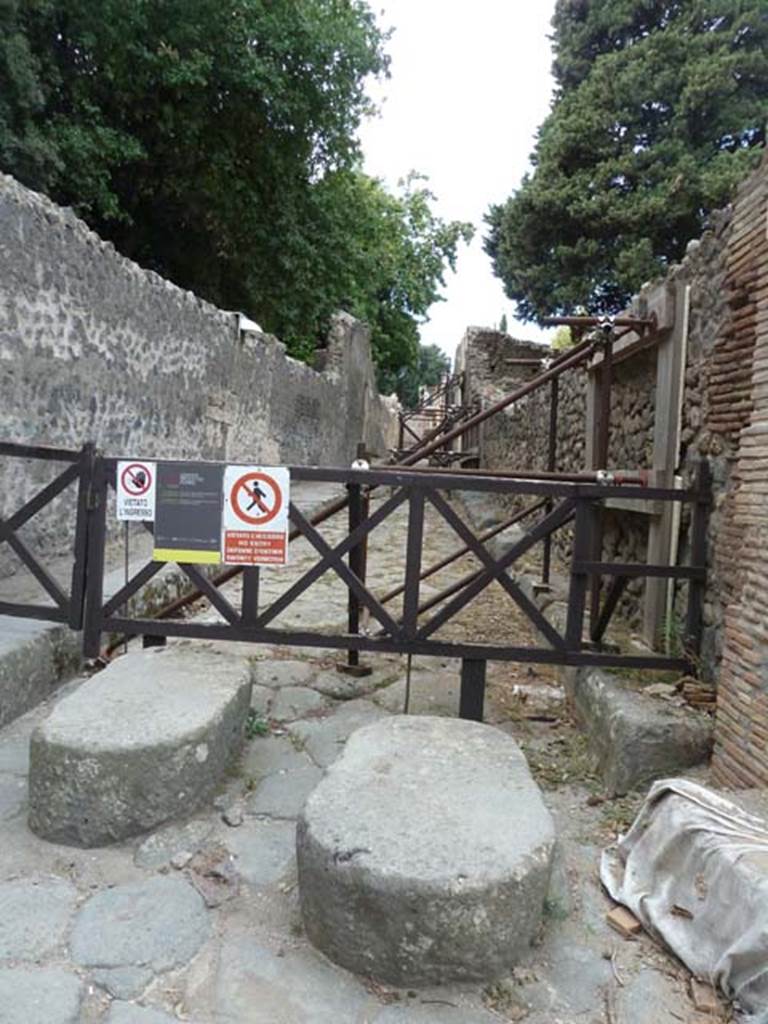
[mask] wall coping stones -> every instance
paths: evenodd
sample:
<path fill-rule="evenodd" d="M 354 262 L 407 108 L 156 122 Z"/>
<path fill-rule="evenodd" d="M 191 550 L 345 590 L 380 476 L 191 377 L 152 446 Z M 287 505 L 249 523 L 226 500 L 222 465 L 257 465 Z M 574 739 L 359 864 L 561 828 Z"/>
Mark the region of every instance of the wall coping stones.
<path fill-rule="evenodd" d="M 350 738 L 343 753 L 308 799 L 298 823 L 297 844 L 301 906 L 307 935 L 329 958 L 353 971 L 399 986 L 491 979 L 504 974 L 524 954 L 539 928 L 549 879 L 554 840 L 553 824 L 519 747 L 509 736 L 491 727 L 462 720 L 427 716 L 388 718 L 358 729 Z"/>
<path fill-rule="evenodd" d="M 626 681 L 605 671 L 591 668 L 565 672 L 563 676 L 570 700 L 588 735 L 590 746 L 597 758 L 605 787 L 610 796 L 623 795 L 656 779 L 708 761 L 712 748 L 713 720 L 705 713 L 676 707 L 629 687 Z"/>

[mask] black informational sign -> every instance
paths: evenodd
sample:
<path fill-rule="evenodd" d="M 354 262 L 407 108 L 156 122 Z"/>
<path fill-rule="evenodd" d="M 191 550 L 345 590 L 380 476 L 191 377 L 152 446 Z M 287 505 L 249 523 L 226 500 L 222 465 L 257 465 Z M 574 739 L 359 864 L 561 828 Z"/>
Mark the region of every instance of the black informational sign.
<path fill-rule="evenodd" d="M 224 466 L 220 464 L 189 462 L 157 462 L 153 560 L 204 564 L 216 564 L 221 562 L 221 546 Z"/>

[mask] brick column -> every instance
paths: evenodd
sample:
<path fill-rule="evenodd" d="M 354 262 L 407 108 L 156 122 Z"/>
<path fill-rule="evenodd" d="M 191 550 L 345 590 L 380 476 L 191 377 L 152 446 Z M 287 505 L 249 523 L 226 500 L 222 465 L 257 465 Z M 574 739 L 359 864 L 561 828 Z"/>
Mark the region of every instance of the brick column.
<path fill-rule="evenodd" d="M 734 417 L 749 417 L 740 433 L 738 458 L 731 482 L 730 504 L 715 542 L 715 564 L 729 567 L 729 600 L 725 613 L 723 658 L 720 672 L 713 771 L 717 782 L 734 787 L 768 786 L 768 164 L 765 160 L 759 171 L 742 187 L 735 203 L 733 229 L 729 239 L 728 285 L 734 296 L 732 325 L 724 347 L 730 349 L 730 367 L 714 367 L 713 373 L 720 371 L 721 415 L 729 421 L 722 426 L 730 426 Z M 750 384 L 743 379 L 750 368 Z"/>

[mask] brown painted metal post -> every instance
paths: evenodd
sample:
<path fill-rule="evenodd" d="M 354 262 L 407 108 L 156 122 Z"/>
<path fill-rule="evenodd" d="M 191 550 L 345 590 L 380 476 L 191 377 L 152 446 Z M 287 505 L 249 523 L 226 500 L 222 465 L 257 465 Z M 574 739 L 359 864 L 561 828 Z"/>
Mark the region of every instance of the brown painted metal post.
<path fill-rule="evenodd" d="M 462 658 L 459 717 L 466 720 L 483 722 L 486 679 L 486 661 L 477 659 Z"/>
<path fill-rule="evenodd" d="M 83 446 L 80 462 L 80 475 L 78 485 L 77 512 L 74 551 L 74 561 L 70 592 L 69 627 L 74 630 L 80 630 L 83 625 L 85 600 L 85 591 L 87 567 L 87 549 L 90 494 L 92 490 L 95 452 L 95 445 L 89 442 Z"/>
<path fill-rule="evenodd" d="M 241 613 L 242 623 L 251 625 L 255 624 L 258 616 L 260 572 L 259 566 L 248 566 L 243 568 L 243 585 L 242 590 Z"/>
<path fill-rule="evenodd" d="M 87 572 L 85 594 L 85 616 L 83 634 L 83 655 L 85 659 L 96 659 L 100 656 L 101 634 L 101 613 L 103 601 L 103 588 L 106 526 L 107 484 L 103 457 L 96 456 L 93 465 L 92 484 L 90 490 L 88 505 L 87 550 Z"/>
<path fill-rule="evenodd" d="M 412 640 L 416 635 L 419 604 L 424 516 L 424 491 L 420 488 L 413 488 L 410 494 L 406 552 L 405 578 L 403 608 L 403 622 L 405 636 Z"/>
<path fill-rule="evenodd" d="M 350 534 L 361 524 L 365 516 L 361 485 L 352 483 L 347 485 L 348 497 L 348 527 Z M 366 573 L 366 545 L 364 541 L 349 550 L 348 561 L 349 567 L 364 584 Z M 361 665 L 359 651 L 355 649 L 348 649 L 346 664 L 337 665 L 338 670 L 356 676 L 370 675 L 373 669 L 369 666 Z M 358 635 L 360 631 L 360 618 L 361 606 L 358 596 L 349 588 L 348 593 L 348 631 L 350 635 Z"/>

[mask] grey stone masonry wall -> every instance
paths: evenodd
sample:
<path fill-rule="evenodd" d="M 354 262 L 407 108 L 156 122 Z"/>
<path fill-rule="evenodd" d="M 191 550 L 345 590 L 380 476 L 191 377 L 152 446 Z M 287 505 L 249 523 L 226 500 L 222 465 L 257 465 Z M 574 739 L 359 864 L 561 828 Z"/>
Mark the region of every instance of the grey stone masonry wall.
<path fill-rule="evenodd" d="M 267 334 L 240 330 L 240 316 L 216 308 L 123 257 L 71 213 L 0 174 L 0 436 L 6 440 L 77 448 L 90 439 L 109 455 L 218 459 L 284 464 L 349 465 L 360 439 L 378 453 L 396 445 L 396 417 L 391 403 L 378 396 L 367 328 L 344 313 L 336 317 L 329 337 L 325 372 L 319 372 L 287 356 L 283 344 Z M 0 468 L 0 515 L 5 515 L 51 478 L 51 466 L 4 461 Z M 63 505 L 46 517 L 36 517 L 35 539 L 49 549 L 61 549 Z M 0 561 L 0 576 L 10 563 Z"/>

